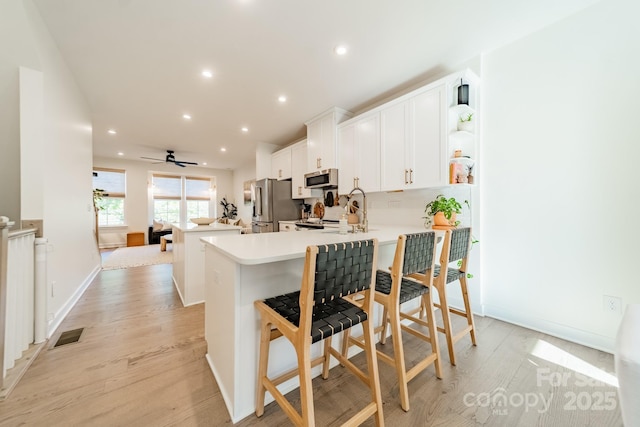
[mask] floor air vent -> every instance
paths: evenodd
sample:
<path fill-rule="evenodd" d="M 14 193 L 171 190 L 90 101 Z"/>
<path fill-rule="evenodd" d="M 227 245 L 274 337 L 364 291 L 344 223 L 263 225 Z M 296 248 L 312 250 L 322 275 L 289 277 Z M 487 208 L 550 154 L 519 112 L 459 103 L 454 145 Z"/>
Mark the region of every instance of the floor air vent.
<path fill-rule="evenodd" d="M 58 347 L 67 344 L 78 342 L 81 335 L 84 329 L 85 328 L 81 328 L 69 331 L 66 331 L 61 334 L 54 347 Z"/>

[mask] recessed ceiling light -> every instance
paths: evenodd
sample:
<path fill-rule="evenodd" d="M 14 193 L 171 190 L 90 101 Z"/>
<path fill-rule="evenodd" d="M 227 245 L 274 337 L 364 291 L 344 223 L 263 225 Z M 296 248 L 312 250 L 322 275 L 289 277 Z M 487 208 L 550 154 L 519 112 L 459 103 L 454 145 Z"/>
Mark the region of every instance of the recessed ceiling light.
<path fill-rule="evenodd" d="M 224 147 L 223 147 L 219 150 L 222 152 L 226 152 L 226 148 Z"/>
<path fill-rule="evenodd" d="M 119 152 L 117 153 L 119 156 L 123 156 L 125 154 L 123 152 Z"/>
<path fill-rule="evenodd" d="M 242 127 L 241 130 L 242 132 L 247 133 L 249 131 L 248 127 Z"/>
<path fill-rule="evenodd" d="M 341 56 L 346 54 L 348 49 L 347 48 L 345 45 L 339 45 L 335 47 L 334 50 L 337 55 L 341 55 Z"/>
<path fill-rule="evenodd" d="M 107 132 L 110 134 L 115 135 L 117 132 L 113 129 L 109 129 Z"/>
<path fill-rule="evenodd" d="M 182 118 L 183 117 L 186 120 L 191 120 L 192 116 L 191 118 L 191 115 L 187 114 L 183 114 Z"/>
<path fill-rule="evenodd" d="M 201 74 L 202 74 L 203 77 L 208 78 L 212 78 L 213 74 L 210 70 L 203 70 Z"/>
<path fill-rule="evenodd" d="M 203 165 L 206 166 L 207 164 L 207 162 L 203 162 Z"/>
<path fill-rule="evenodd" d="M 286 96 L 282 95 L 278 97 L 278 101 L 281 103 L 282 103 L 286 102 L 287 98 Z"/>

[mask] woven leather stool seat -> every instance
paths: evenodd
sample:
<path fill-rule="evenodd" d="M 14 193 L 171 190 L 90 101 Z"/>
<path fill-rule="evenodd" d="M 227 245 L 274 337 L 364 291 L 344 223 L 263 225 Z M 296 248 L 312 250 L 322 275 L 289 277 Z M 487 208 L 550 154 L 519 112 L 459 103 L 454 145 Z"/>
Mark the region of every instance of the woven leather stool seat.
<path fill-rule="evenodd" d="M 367 320 L 367 313 L 350 302 L 343 299 L 335 299 L 324 304 L 314 306 L 313 315 L 313 320 L 311 328 L 312 344 Z M 300 291 L 290 293 L 267 299 L 263 302 L 273 309 L 296 326 L 299 326 L 300 314 L 300 307 L 299 303 Z"/>
<path fill-rule="evenodd" d="M 447 270 L 447 274 L 446 283 L 450 283 L 460 279 L 461 277 L 465 275 L 465 272 L 461 271 L 460 269 L 456 269 L 448 268 Z M 437 278 L 440 274 L 441 269 L 440 265 L 435 265 L 434 274 L 434 278 Z"/>
<path fill-rule="evenodd" d="M 402 278 L 399 299 L 400 304 L 404 303 L 419 297 L 429 292 L 429 289 L 420 283 L 410 279 Z M 376 291 L 387 295 L 391 294 L 392 278 L 390 273 L 382 270 L 378 270 L 376 278 Z"/>

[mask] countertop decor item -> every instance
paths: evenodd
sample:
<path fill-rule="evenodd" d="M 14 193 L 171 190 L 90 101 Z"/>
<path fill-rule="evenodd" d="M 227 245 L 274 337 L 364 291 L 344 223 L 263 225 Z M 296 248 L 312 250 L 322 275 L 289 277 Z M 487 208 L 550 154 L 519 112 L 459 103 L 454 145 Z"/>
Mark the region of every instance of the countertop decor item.
<path fill-rule="evenodd" d="M 313 211 L 314 215 L 318 218 L 322 218 L 324 217 L 325 209 L 325 205 L 321 202 L 317 202 L 314 206 Z"/>
<path fill-rule="evenodd" d="M 456 220 L 456 214 L 460 214 L 462 211 L 462 205 L 453 197 L 447 199 L 443 194 L 439 195 L 425 206 L 425 212 L 427 216 L 425 217 L 425 226 L 431 225 L 435 229 L 448 229 L 455 228 L 461 222 Z M 466 199 L 463 203 L 469 206 L 468 202 Z"/>
<path fill-rule="evenodd" d="M 464 131 L 473 133 L 475 125 L 474 117 L 474 113 L 468 113 L 460 116 L 457 127 L 459 131 Z"/>
<path fill-rule="evenodd" d="M 216 221 L 216 218 L 212 218 L 201 217 L 197 218 L 191 218 L 190 221 L 198 225 L 209 225 Z"/>

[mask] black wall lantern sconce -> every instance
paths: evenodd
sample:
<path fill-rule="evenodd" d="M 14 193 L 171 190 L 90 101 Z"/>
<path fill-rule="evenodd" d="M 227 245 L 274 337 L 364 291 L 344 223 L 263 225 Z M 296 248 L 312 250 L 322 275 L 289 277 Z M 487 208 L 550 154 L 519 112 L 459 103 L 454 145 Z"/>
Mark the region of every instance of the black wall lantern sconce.
<path fill-rule="evenodd" d="M 458 88 L 458 104 L 469 104 L 469 85 L 463 83 L 462 79 L 461 78 L 461 83 L 459 87 Z"/>

